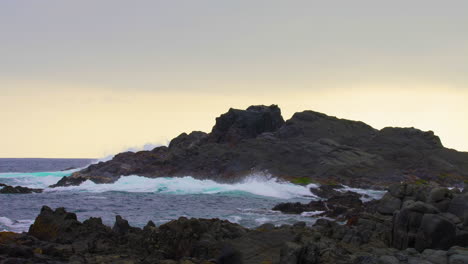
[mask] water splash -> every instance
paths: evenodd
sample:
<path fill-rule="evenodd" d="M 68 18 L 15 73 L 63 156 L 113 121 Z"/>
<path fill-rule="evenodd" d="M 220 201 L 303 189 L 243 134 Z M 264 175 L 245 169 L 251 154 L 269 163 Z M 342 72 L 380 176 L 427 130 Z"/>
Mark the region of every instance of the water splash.
<path fill-rule="evenodd" d="M 110 191 L 163 193 L 172 194 L 212 194 L 225 193 L 250 194 L 262 196 L 286 199 L 297 197 L 312 196 L 307 186 L 302 186 L 280 181 L 275 178 L 268 178 L 257 175 L 253 175 L 238 183 L 230 184 L 219 183 L 211 180 L 199 180 L 189 176 L 183 177 L 150 178 L 133 175 L 122 177 L 114 183 L 108 184 L 96 184 L 90 181 L 87 181 L 78 186 L 52 188 L 46 189 L 46 192 L 71 191 L 86 192 L 106 192 Z"/>

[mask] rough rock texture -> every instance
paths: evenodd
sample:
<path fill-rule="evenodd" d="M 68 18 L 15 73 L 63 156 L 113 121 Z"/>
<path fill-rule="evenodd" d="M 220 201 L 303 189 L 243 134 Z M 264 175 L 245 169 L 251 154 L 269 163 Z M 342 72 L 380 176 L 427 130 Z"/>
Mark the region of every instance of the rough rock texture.
<path fill-rule="evenodd" d="M 292 118 L 284 122 L 280 110 L 275 104 L 271 106 L 251 106 L 245 110 L 231 109 L 226 113 L 217 118 L 211 133 L 195 132 L 188 134 L 184 133 L 172 140 L 168 147 L 157 147 L 151 151 L 127 152 L 116 155 L 112 160 L 95 164 L 59 181 L 56 186 L 76 185 L 88 179 L 98 183 L 108 183 L 116 181 L 119 177 L 134 174 L 148 177 L 177 176 L 191 175 L 197 178 L 207 178 L 224 182 L 233 182 L 253 173 L 267 173 L 286 180 L 300 180 L 304 182 L 339 183 L 357 187 L 379 187 L 402 181 L 417 182 L 436 182 L 443 185 L 463 185 L 463 181 L 468 180 L 468 154 L 443 147 L 438 137 L 431 132 L 424 132 L 414 128 L 395 128 L 389 127 L 379 130 L 373 128 L 361 122 L 346 120 L 311 111 L 295 113 Z"/>
<path fill-rule="evenodd" d="M 26 187 L 18 186 L 12 186 L 0 183 L 0 194 L 21 194 L 36 193 L 40 193 L 44 190 L 40 189 L 34 189 Z"/>
<path fill-rule="evenodd" d="M 345 225 L 329 219 L 318 219 L 313 227 L 307 227 L 304 222 L 276 227 L 271 224 L 265 224 L 254 229 L 247 229 L 227 221 L 216 219 L 190 219 L 182 217 L 157 227 L 150 221 L 143 229 L 131 227 L 127 221 L 118 215 L 113 228 L 103 225 L 100 218 L 91 218 L 83 222 L 77 221 L 75 215 L 62 208 L 52 209 L 44 206 L 28 233 L 18 234 L 7 232 L 0 232 L 0 263 L 149 263 L 172 264 L 255 264 L 263 263 L 280 264 L 447 264 L 468 263 L 468 252 L 465 219 L 461 219 L 448 212 L 442 212 L 430 203 L 405 199 L 417 197 L 435 203 L 448 198 L 452 200 L 463 194 L 455 190 L 446 191 L 438 187 L 402 184 L 389 187 L 389 193 L 405 201 L 400 209 L 396 210 L 392 215 L 379 213 L 376 209 L 384 200 L 376 201 L 374 206 L 365 206 L 352 202 L 339 201 L 351 207 L 358 206 L 365 207 L 348 218 Z M 404 247 L 391 247 L 396 243 Z M 341 197 L 349 195 L 345 193 Z"/>
<path fill-rule="evenodd" d="M 419 251 L 429 248 L 446 250 L 453 246 L 468 246 L 468 230 L 467 226 L 463 224 L 467 217 L 466 212 L 468 212 L 468 197 L 466 193 L 461 193 L 456 189 L 450 190 L 446 188 L 430 186 L 431 185 L 397 184 L 389 187 L 389 191 L 379 202 L 378 212 L 385 215 L 393 215 L 393 239 L 392 244 L 395 248 L 404 249 L 410 247 L 415 248 Z M 393 211 L 389 210 L 393 207 Z"/>
<path fill-rule="evenodd" d="M 306 212 L 312 212 L 314 216 L 331 217 L 340 220 L 346 220 L 364 210 L 367 204 L 364 204 L 361 200 L 361 195 L 353 192 L 342 192 L 344 193 L 334 191 L 332 196 L 325 200 L 312 201 L 307 204 L 302 204 L 298 202 L 294 203 L 287 202 L 276 205 L 272 210 L 279 211 L 291 214 L 300 214 Z"/>

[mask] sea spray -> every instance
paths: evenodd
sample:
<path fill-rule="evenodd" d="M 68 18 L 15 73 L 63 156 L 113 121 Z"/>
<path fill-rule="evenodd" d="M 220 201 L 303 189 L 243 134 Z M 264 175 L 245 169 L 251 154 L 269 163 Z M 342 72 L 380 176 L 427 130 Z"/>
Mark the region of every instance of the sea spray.
<path fill-rule="evenodd" d="M 106 192 L 110 191 L 162 193 L 171 194 L 207 194 L 230 193 L 245 193 L 262 196 L 284 199 L 288 199 L 296 197 L 313 196 L 309 190 L 309 186 L 302 186 L 280 181 L 275 178 L 258 175 L 252 175 L 241 182 L 232 184 L 220 183 L 210 180 L 200 180 L 189 176 L 183 177 L 170 177 L 150 178 L 133 175 L 122 177 L 112 184 L 97 184 L 90 181 L 87 181 L 78 186 L 60 187 L 46 189 L 46 192 L 71 191 L 86 192 Z"/>

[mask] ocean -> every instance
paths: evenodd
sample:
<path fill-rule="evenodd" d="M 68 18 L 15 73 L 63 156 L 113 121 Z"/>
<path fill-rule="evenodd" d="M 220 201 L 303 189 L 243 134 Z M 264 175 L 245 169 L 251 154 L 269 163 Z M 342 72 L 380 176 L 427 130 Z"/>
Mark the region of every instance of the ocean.
<path fill-rule="evenodd" d="M 292 224 L 298 221 L 303 221 L 310 225 L 316 221 L 311 212 L 300 215 L 283 214 L 270 209 L 280 202 L 306 202 L 320 198 L 312 196 L 308 189 L 316 185 L 302 186 L 280 181 L 264 175 L 252 175 L 242 182 L 234 184 L 223 184 L 208 180 L 198 180 L 189 176 L 177 178 L 159 178 L 151 179 L 135 175 L 123 177 L 113 184 L 95 184 L 89 181 L 85 182 L 79 186 L 52 188 L 47 187 L 60 179 L 90 164 L 94 160 L 59 159 L 0 159 L 0 183 L 16 186 L 17 185 L 33 188 L 45 188 L 44 192 L 37 194 L 0 194 L 0 231 L 26 232 L 39 213 L 42 206 L 46 205 L 52 208 L 65 207 L 68 211 L 76 213 L 79 220 L 84 220 L 90 217 L 101 217 L 105 224 L 112 226 L 116 215 L 120 215 L 129 221 L 130 225 L 142 227 L 150 220 L 159 225 L 182 216 L 200 218 L 220 218 L 249 227 L 255 227 L 265 223 L 271 223 L 275 225 Z M 376 191 L 356 190 L 377 198 L 382 194 Z M 63 170 L 74 166 L 75 169 Z"/>

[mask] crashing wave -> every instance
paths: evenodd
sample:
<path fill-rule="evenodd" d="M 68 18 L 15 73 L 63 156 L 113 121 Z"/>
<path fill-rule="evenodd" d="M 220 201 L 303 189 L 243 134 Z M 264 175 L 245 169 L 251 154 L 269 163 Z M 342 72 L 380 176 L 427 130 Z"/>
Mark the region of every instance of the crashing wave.
<path fill-rule="evenodd" d="M 255 195 L 285 199 L 307 196 L 312 196 L 309 190 L 309 186 L 301 186 L 279 181 L 275 178 L 270 178 L 257 175 L 252 175 L 241 182 L 232 184 L 220 183 L 210 180 L 200 180 L 189 176 L 183 177 L 172 177 L 150 178 L 133 175 L 122 177 L 116 182 L 109 184 L 96 184 L 90 181 L 87 181 L 78 186 L 61 187 L 45 189 L 46 192 L 67 191 L 102 192 L 112 191 L 133 192 L 145 192 L 175 194 L 208 194 L 231 193 L 249 193 Z"/>

